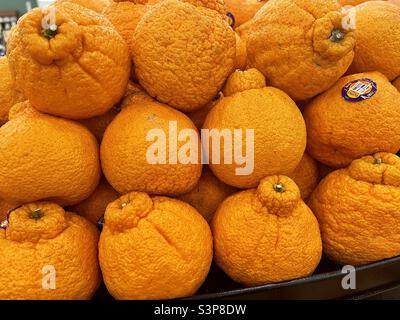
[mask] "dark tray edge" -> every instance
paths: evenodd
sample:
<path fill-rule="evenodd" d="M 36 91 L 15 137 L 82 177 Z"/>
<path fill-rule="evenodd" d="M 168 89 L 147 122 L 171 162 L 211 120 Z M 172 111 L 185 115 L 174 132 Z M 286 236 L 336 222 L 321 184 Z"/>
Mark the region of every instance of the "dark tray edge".
<path fill-rule="evenodd" d="M 334 271 L 318 274 L 312 275 L 308 277 L 301 278 L 283 282 L 263 285 L 259 286 L 232 290 L 215 293 L 195 295 L 185 300 L 200 300 L 215 299 L 232 298 L 238 296 L 249 295 L 273 290 L 280 289 L 287 287 L 299 286 L 311 283 L 319 282 L 324 280 L 331 279 L 339 278 L 345 275 L 341 270 Z M 400 263 L 400 256 L 395 257 L 383 260 L 369 264 L 356 267 L 355 268 L 356 273 L 361 272 L 372 269 L 390 265 L 396 263 Z"/>

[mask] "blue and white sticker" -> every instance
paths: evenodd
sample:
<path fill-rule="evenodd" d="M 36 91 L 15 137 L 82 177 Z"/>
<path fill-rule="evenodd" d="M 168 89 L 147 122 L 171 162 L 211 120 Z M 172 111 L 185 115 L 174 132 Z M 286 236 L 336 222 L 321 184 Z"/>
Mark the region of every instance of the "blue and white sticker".
<path fill-rule="evenodd" d="M 342 92 L 342 96 L 346 101 L 353 102 L 358 102 L 363 101 L 369 99 L 374 96 L 377 91 L 377 84 L 373 80 L 366 78 L 355 80 L 348 83 L 343 87 Z"/>

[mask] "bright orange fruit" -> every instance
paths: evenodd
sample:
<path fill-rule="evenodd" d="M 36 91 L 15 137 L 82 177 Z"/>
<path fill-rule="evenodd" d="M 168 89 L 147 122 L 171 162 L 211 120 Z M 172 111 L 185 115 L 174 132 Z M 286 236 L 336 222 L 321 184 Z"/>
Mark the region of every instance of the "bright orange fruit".
<path fill-rule="evenodd" d="M 233 14 L 235 21 L 234 27 L 236 28 L 240 26 L 250 20 L 257 12 L 268 0 L 225 0 L 228 11 Z"/>
<path fill-rule="evenodd" d="M 391 81 L 400 76 L 400 30 L 399 26 L 400 22 L 400 7 L 386 1 L 369 1 L 354 8 L 356 25 L 356 39 L 355 54 L 353 63 L 350 69 L 352 73 L 356 73 L 374 71 L 378 71 L 384 74 Z"/>
<path fill-rule="evenodd" d="M 89 197 L 95 189 L 100 179 L 100 168 L 98 146 L 96 139 L 85 127 L 72 121 L 39 113 L 28 105 L 27 101 L 14 107 L 10 112 L 10 120 L 0 128 L 0 197 L 9 203 L 21 204 L 41 200 L 47 200 L 58 203 L 63 206 L 76 204 Z"/>
<path fill-rule="evenodd" d="M 209 144 L 209 156 L 210 168 L 217 177 L 226 184 L 239 188 L 252 188 L 257 186 L 262 178 L 276 174 L 289 174 L 297 167 L 304 153 L 306 145 L 306 130 L 304 120 L 298 108 L 292 99 L 281 90 L 271 87 L 262 87 L 265 82 L 261 73 L 254 69 L 243 72 L 237 71 L 231 75 L 224 90 L 232 95 L 222 98 L 210 111 L 203 126 L 204 129 L 208 129 L 211 137 L 207 140 L 202 141 L 205 149 Z M 225 131 L 232 140 L 231 144 L 228 139 L 217 139 L 221 142 L 218 147 L 216 139 L 211 136 L 212 131 L 224 135 Z M 246 156 L 244 164 L 235 156 L 239 153 Z"/>
<path fill-rule="evenodd" d="M 0 300 L 51 300 L 90 299 L 100 285 L 101 277 L 97 256 L 98 231 L 93 225 L 78 215 L 64 211 L 60 206 L 49 202 L 37 202 L 27 204 L 15 210 L 10 214 L 9 223 L 6 229 L 0 229 L 0 267 L 3 271 L 0 275 Z"/>
<path fill-rule="evenodd" d="M 337 0 L 269 0 L 257 13 L 249 27 L 247 47 L 248 66 L 257 68 L 263 73 L 271 85 L 284 91 L 295 100 L 305 100 L 323 92 L 333 85 L 346 71 L 352 62 L 354 55 L 355 36 L 352 30 L 343 25 L 345 14 Z"/>
<path fill-rule="evenodd" d="M 116 29 L 124 39 L 128 45 L 130 50 L 133 45 L 133 35 L 138 24 L 143 16 L 149 9 L 150 5 L 138 3 L 134 1 L 115 1 L 105 9 L 104 14 L 112 23 Z"/>
<path fill-rule="evenodd" d="M 339 3 L 343 6 L 355 6 L 368 1 L 369 0 L 339 0 Z"/>
<path fill-rule="evenodd" d="M 140 191 L 152 194 L 173 195 L 179 195 L 188 192 L 194 188 L 200 177 L 202 169 L 201 160 L 201 142 L 196 128 L 190 119 L 182 113 L 163 104 L 156 102 L 143 93 L 138 93 L 127 97 L 120 112 L 108 127 L 104 135 L 101 146 L 101 159 L 103 171 L 107 179 L 116 191 L 122 194 L 133 191 Z M 194 135 L 193 139 L 185 139 L 178 141 L 178 136 L 182 131 L 189 129 Z M 182 150 L 186 151 L 184 159 L 179 155 Z M 162 136 L 152 135 L 155 131 Z"/>
<path fill-rule="evenodd" d="M 298 188 L 299 187 L 302 199 L 306 200 L 311 194 L 318 184 L 319 180 L 319 171 L 317 163 L 307 152 L 305 152 L 299 164 L 293 172 L 287 175 L 297 184 Z"/>
<path fill-rule="evenodd" d="M 400 205 L 400 158 L 395 155 L 386 153 L 379 153 L 371 156 L 367 156 L 352 162 L 348 168 L 335 171 L 327 176 L 320 184 L 311 196 L 309 204 L 320 224 L 324 249 L 324 253 L 332 260 L 338 263 L 356 265 L 365 264 L 399 255 L 400 251 L 400 217 L 398 209 Z"/>
<path fill-rule="evenodd" d="M 103 114 L 113 107 L 123 96 L 129 79 L 131 62 L 127 45 L 108 20 L 103 16 L 81 6 L 68 2 L 64 2 L 43 10 L 36 7 L 19 20 L 15 29 L 11 34 L 8 46 L 8 59 L 11 72 L 13 77 L 24 95 L 36 109 L 43 112 L 72 119 L 84 119 Z M 42 21 L 53 16 L 56 22 L 43 28 Z"/>
<path fill-rule="evenodd" d="M 308 136 L 307 150 L 313 158 L 331 167 L 336 168 L 344 167 L 350 164 L 352 160 L 377 152 L 385 151 L 395 153 L 400 149 L 400 94 L 384 75 L 378 72 L 372 72 L 351 75 L 341 78 L 334 86 L 316 98 L 308 105 L 303 113 L 306 123 Z"/>
<path fill-rule="evenodd" d="M 253 286 L 282 281 L 308 276 L 314 271 L 320 261 L 322 250 L 321 238 L 317 220 L 311 211 L 301 199 L 298 187 L 290 178 L 283 176 L 271 176 L 262 180 L 257 188 L 243 191 L 229 197 L 221 204 L 214 217 L 212 223 L 215 251 L 215 261 L 232 279 L 247 286 Z"/>
<path fill-rule="evenodd" d="M 212 259 L 213 252 L 211 231 L 207 223 L 199 213 L 191 206 L 181 201 L 164 197 L 158 197 L 150 198 L 147 194 L 134 192 L 123 196 L 108 206 L 105 215 L 105 221 L 99 244 L 99 255 L 101 268 L 107 288 L 115 299 L 170 299 L 193 295 L 201 285 L 207 276 Z"/>
<path fill-rule="evenodd" d="M 88 9 L 90 9 L 98 13 L 103 13 L 105 9 L 113 3 L 113 1 L 111 0 L 57 0 L 56 3 L 69 2 L 77 4 L 84 7 Z"/>
<path fill-rule="evenodd" d="M 140 83 L 152 97 L 184 112 L 193 112 L 207 105 L 220 90 L 235 65 L 235 33 L 217 11 L 176 0 L 165 0 L 151 7 L 138 25 L 134 34 L 133 48 L 132 52 L 136 74 Z"/>
<path fill-rule="evenodd" d="M 1 78 L 0 85 L 0 126 L 8 121 L 8 115 L 9 111 L 13 105 L 24 100 L 22 95 L 16 88 L 16 86 L 13 81 L 9 69 L 8 62 L 6 57 L 0 57 L 0 80 Z"/>

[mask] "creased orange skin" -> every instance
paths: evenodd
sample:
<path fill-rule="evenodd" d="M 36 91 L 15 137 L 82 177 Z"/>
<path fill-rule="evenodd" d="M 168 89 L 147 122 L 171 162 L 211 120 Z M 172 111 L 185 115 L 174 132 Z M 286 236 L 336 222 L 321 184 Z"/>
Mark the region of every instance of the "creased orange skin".
<path fill-rule="evenodd" d="M 320 184 L 311 196 L 309 204 L 319 221 L 323 240 L 324 252 L 331 260 L 341 264 L 361 265 L 392 257 L 400 254 L 400 217 L 398 209 L 400 205 L 400 159 L 392 154 L 380 153 L 373 156 L 367 156 L 355 161 L 347 168 L 335 171 L 327 176 Z M 384 162 L 378 165 L 373 163 L 377 158 L 381 158 Z"/>
<path fill-rule="evenodd" d="M 164 197 L 158 197 L 150 198 L 146 193 L 130 193 L 110 204 L 107 208 L 104 227 L 99 241 L 99 255 L 101 268 L 107 288 L 115 299 L 171 299 L 193 295 L 201 285 L 207 276 L 212 259 L 213 248 L 211 231 L 207 223 L 199 213 L 191 206 L 181 201 Z"/>
<path fill-rule="evenodd" d="M 218 208 L 221 203 L 230 195 L 236 191 L 236 189 L 225 184 L 216 178 L 208 167 L 204 167 L 202 175 L 198 183 L 195 188 L 191 191 L 179 197 L 179 199 L 191 205 L 198 210 L 199 213 L 205 218 L 208 223 L 210 223 L 212 219 L 214 214 Z"/>
<path fill-rule="evenodd" d="M 271 87 L 252 89 L 234 93 L 237 90 L 260 85 L 260 81 L 247 80 L 247 76 L 252 76 L 252 71 L 245 72 L 237 71 L 230 78 L 235 80 L 230 86 L 229 90 L 234 95 L 222 98 L 219 102 L 208 114 L 203 128 L 211 130 L 215 129 L 221 131 L 229 128 L 233 133 L 235 129 L 242 129 L 242 149 L 244 155 L 246 148 L 246 133 L 246 129 L 254 130 L 254 171 L 247 175 L 237 175 L 236 169 L 245 166 L 237 164 L 234 160 L 231 165 L 225 161 L 224 149 L 225 145 L 223 140 L 220 144 L 220 164 L 215 163 L 212 138 L 209 139 L 209 148 L 210 168 L 217 177 L 226 184 L 239 188 L 255 188 L 263 177 L 276 174 L 289 174 L 297 167 L 304 153 L 306 145 L 306 130 L 304 120 L 298 108 L 291 98 L 281 90 Z M 234 159 L 234 148 L 229 144 L 227 150 L 232 150 L 232 159 Z M 256 72 L 253 76 L 259 79 Z"/>
<path fill-rule="evenodd" d="M 370 72 L 343 77 L 331 88 L 316 98 L 308 105 L 303 113 L 306 122 L 308 143 L 307 150 L 313 158 L 332 168 L 346 167 L 351 161 L 366 155 L 382 151 L 396 153 L 400 148 L 400 94 L 392 84 L 380 72 Z M 369 99 L 358 102 L 348 102 L 342 96 L 342 89 L 347 83 L 362 78 L 369 78 L 377 84 L 377 92 Z"/>
<path fill-rule="evenodd" d="M 355 7 L 356 29 L 356 42 L 354 59 L 350 69 L 352 73 L 375 71 L 381 72 L 391 81 L 400 76 L 400 30 L 399 26 L 400 22 L 400 7 L 385 1 L 370 1 Z"/>
<path fill-rule="evenodd" d="M 59 3 L 68 2 L 73 3 L 94 11 L 100 14 L 109 6 L 114 2 L 111 0 L 57 0 L 56 3 L 61 4 Z"/>
<path fill-rule="evenodd" d="M 93 193 L 86 199 L 80 203 L 70 208 L 70 211 L 74 212 L 78 214 L 88 220 L 94 224 L 98 223 L 100 218 L 103 216 L 108 205 L 109 204 L 119 198 L 119 193 L 113 189 L 107 181 L 103 178 Z"/>
<path fill-rule="evenodd" d="M 100 169 L 98 145 L 94 136 L 83 126 L 71 121 L 39 113 L 31 108 L 27 102 L 15 106 L 27 108 L 14 115 L 12 119 L 0 128 L 0 198 L 11 203 L 19 204 L 41 200 L 47 200 L 58 203 L 63 206 L 76 204 L 87 198 L 95 190 L 100 178 Z"/>
<path fill-rule="evenodd" d="M 198 7 L 176 0 L 166 0 L 154 5 L 144 16 L 136 28 L 132 53 L 136 74 L 140 83 L 152 97 L 184 112 L 194 112 L 209 103 L 222 87 L 226 79 L 233 70 L 235 63 L 236 47 L 235 34 L 226 21 L 222 19 L 218 12 L 202 7 Z"/>
<path fill-rule="evenodd" d="M 317 163 L 307 152 L 305 152 L 299 164 L 293 172 L 287 175 L 296 183 L 300 190 L 302 199 L 306 200 L 317 186 L 319 181 L 319 171 Z"/>
<path fill-rule="evenodd" d="M 253 18 L 256 13 L 268 0 L 225 0 L 227 8 L 227 10 L 233 14 L 235 19 L 235 23 L 234 27 L 236 28 L 240 26 L 248 21 Z"/>
<path fill-rule="evenodd" d="M 75 214 L 66 212 L 56 204 L 47 202 L 38 202 L 25 205 L 11 213 L 9 220 L 9 225 L 6 230 L 0 229 L 0 267 L 3 271 L 0 275 L 0 300 L 73 300 L 90 299 L 97 289 L 101 280 L 101 276 L 97 256 L 98 231 L 92 224 Z M 43 281 L 49 273 L 41 271 L 47 266 L 53 266 L 55 270 L 56 290 L 42 288 Z M 31 218 L 32 210 L 41 209 L 44 215 L 38 221 Z"/>
<path fill-rule="evenodd" d="M 253 286 L 289 280 L 311 275 L 320 261 L 322 250 L 322 245 L 318 223 L 312 212 L 301 199 L 299 189 L 293 181 L 284 176 L 272 176 L 263 179 L 257 189 L 246 190 L 228 197 L 221 205 L 217 211 L 212 222 L 215 252 L 215 261 L 232 279 L 246 286 Z M 286 189 L 284 193 L 277 193 L 273 187 L 278 182 L 283 183 Z"/>
<path fill-rule="evenodd" d="M 11 74 L 9 70 L 8 62 L 6 57 L 1 57 L 0 60 L 0 126 L 8 121 L 8 115 L 9 111 L 13 105 L 24 100 L 22 94 L 17 90 L 12 78 Z"/>
<path fill-rule="evenodd" d="M 342 19 L 344 15 L 341 11 L 341 7 L 336 0 L 270 0 L 259 10 L 252 21 L 248 35 L 247 48 L 248 65 L 261 71 L 268 80 L 271 85 L 284 91 L 295 100 L 305 100 L 315 96 L 326 90 L 331 86 L 346 72 L 352 61 L 354 54 L 353 50 L 355 43 L 354 31 L 346 31 L 342 29 Z M 329 40 L 334 29 L 340 29 L 345 37 L 341 41 L 335 42 Z"/>
<path fill-rule="evenodd" d="M 104 174 L 114 189 L 123 194 L 133 191 L 140 191 L 152 194 L 169 195 L 178 195 L 188 192 L 194 188 L 200 177 L 202 169 L 201 160 L 201 141 L 196 133 L 197 143 L 193 148 L 197 151 L 198 159 L 197 163 L 181 164 L 178 158 L 177 164 L 172 164 L 169 155 L 169 136 L 178 134 L 185 129 L 191 129 L 197 133 L 196 128 L 189 118 L 182 113 L 178 111 L 151 99 L 145 94 L 140 93 L 127 97 L 121 112 L 116 117 L 106 130 L 101 146 L 101 161 Z M 149 148 L 158 140 L 146 141 L 146 137 L 152 129 L 160 129 L 166 134 L 166 164 L 150 164 L 146 156 Z M 177 127 L 177 132 L 169 132 L 170 121 L 176 121 Z M 190 140 L 177 142 L 178 152 Z"/>
<path fill-rule="evenodd" d="M 43 36 L 41 22 L 46 13 L 38 8 L 34 9 L 21 18 L 11 35 L 8 48 L 8 57 L 11 73 L 23 94 L 37 110 L 54 115 L 72 119 L 81 119 L 90 118 L 105 113 L 115 105 L 123 95 L 129 79 L 131 62 L 127 45 L 108 20 L 93 11 L 72 3 L 66 2 L 55 6 L 56 12 L 57 35 L 49 40 Z"/>

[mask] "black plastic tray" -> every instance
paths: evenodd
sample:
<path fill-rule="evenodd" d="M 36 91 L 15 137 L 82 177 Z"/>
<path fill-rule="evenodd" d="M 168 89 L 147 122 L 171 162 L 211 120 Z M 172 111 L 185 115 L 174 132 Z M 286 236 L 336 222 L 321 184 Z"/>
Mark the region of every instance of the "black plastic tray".
<path fill-rule="evenodd" d="M 193 300 L 204 299 L 232 299 L 236 300 L 255 299 L 267 299 L 274 300 L 293 299 L 297 300 L 312 299 L 320 300 L 333 299 L 360 299 L 377 298 L 382 293 L 393 292 L 397 290 L 396 295 L 389 296 L 391 298 L 398 297 L 400 300 L 400 256 L 367 265 L 356 267 L 356 289 L 352 289 L 346 290 L 342 288 L 342 279 L 346 274 L 342 273 L 342 267 L 334 264 L 327 259 L 323 259 L 315 272 L 312 276 L 285 282 L 249 288 L 245 288 L 234 282 L 221 270 L 217 266 L 213 265 L 207 279 L 196 295 L 187 299 Z M 102 286 L 94 297 L 95 300 L 108 300 L 113 298 L 108 293 L 106 289 Z"/>

